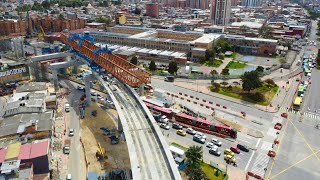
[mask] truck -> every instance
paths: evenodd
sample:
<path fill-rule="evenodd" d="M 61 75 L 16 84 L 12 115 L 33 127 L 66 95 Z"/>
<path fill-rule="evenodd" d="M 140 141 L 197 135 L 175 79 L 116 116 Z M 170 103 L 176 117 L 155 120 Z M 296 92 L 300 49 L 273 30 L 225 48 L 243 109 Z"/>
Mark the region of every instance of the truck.
<path fill-rule="evenodd" d="M 69 112 L 70 110 L 70 104 L 65 104 L 65 112 Z"/>
<path fill-rule="evenodd" d="M 70 154 L 70 146 L 71 142 L 70 144 L 70 139 L 65 139 L 64 143 L 63 152 L 65 154 Z"/>

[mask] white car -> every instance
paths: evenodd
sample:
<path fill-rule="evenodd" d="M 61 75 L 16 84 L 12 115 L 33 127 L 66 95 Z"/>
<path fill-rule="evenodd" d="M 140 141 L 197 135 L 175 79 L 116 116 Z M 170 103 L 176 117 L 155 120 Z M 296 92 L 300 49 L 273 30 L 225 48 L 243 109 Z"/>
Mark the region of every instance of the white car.
<path fill-rule="evenodd" d="M 80 90 L 85 90 L 85 87 L 79 86 L 77 86 L 77 89 Z"/>
<path fill-rule="evenodd" d="M 196 132 L 196 135 L 198 135 L 202 137 L 202 138 L 206 140 L 206 135 L 204 135 L 204 134 L 200 132 Z"/>
<path fill-rule="evenodd" d="M 170 126 L 169 125 L 165 123 L 161 123 L 160 126 L 162 128 L 168 130 L 170 129 Z"/>
<path fill-rule="evenodd" d="M 69 129 L 69 135 L 70 137 L 74 136 L 74 129 L 70 128 L 72 129 Z"/>
<path fill-rule="evenodd" d="M 206 145 L 206 147 L 211 148 L 219 148 L 211 142 L 208 142 Z"/>
<path fill-rule="evenodd" d="M 191 128 L 187 128 L 186 132 L 189 134 L 193 135 L 196 134 L 196 131 Z"/>
<path fill-rule="evenodd" d="M 222 144 L 222 142 L 215 138 L 212 138 L 211 141 L 212 143 L 218 146 L 221 146 Z"/>
<path fill-rule="evenodd" d="M 90 92 L 92 96 L 97 96 L 97 93 L 95 91 L 91 90 L 91 92 Z"/>

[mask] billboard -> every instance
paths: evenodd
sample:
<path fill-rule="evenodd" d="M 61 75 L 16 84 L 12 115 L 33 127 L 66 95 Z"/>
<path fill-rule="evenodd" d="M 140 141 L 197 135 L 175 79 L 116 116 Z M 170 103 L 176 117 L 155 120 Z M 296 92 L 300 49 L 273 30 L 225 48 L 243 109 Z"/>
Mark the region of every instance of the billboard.
<path fill-rule="evenodd" d="M 22 66 L 18 67 L 4 71 L 1 71 L 0 74 L 0 83 L 3 83 L 15 81 L 26 80 L 30 79 L 29 67 L 27 66 Z"/>

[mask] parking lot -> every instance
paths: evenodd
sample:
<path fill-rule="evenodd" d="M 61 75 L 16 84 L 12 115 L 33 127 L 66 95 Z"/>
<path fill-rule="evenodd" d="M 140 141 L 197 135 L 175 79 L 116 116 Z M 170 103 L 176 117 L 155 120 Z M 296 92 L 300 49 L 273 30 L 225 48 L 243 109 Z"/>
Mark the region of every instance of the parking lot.
<path fill-rule="evenodd" d="M 193 140 L 193 135 L 188 134 L 185 136 L 178 135 L 176 132 L 177 130 L 172 128 L 172 123 L 168 123 L 170 128 L 169 130 L 162 129 L 162 133 L 166 138 L 169 144 L 174 143 L 176 143 L 183 146 L 187 148 L 194 145 L 201 146 L 203 150 L 203 158 L 205 162 L 214 162 L 218 164 L 221 168 L 225 169 L 227 164 L 225 160 L 224 159 L 224 153 L 223 153 L 225 149 L 229 149 L 232 146 L 237 146 L 237 143 L 242 144 L 254 149 L 257 145 L 258 139 L 245 135 L 241 133 L 238 133 L 238 137 L 236 141 L 231 140 L 227 140 L 219 137 L 208 134 L 203 134 L 207 136 L 205 143 L 205 144 L 198 143 Z M 250 163 L 252 154 L 254 152 L 251 148 L 248 152 L 240 151 L 240 154 L 235 154 L 236 162 L 239 169 L 244 170 L 245 170 L 246 166 Z M 212 137 L 213 138 L 217 139 L 222 142 L 222 146 L 217 148 L 221 153 L 220 157 L 210 154 L 209 151 L 210 147 L 206 147 L 206 144 L 211 141 Z M 186 132 L 186 128 L 183 128 L 183 131 Z"/>

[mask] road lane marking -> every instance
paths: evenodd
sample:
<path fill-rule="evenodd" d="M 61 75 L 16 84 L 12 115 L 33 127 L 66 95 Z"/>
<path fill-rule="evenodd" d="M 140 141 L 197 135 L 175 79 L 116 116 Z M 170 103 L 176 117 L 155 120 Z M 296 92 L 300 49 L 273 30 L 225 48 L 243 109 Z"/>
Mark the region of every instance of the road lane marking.
<path fill-rule="evenodd" d="M 283 135 L 282 134 L 280 142 L 282 142 L 282 141 L 284 138 L 286 132 L 287 126 L 288 128 L 289 118 L 286 123 L 284 128 Z M 270 176 L 274 165 L 276 161 L 277 157 L 278 156 L 275 157 L 270 169 L 269 173 L 267 177 L 269 177 L 266 179 L 269 179 Z M 282 143 L 279 143 L 279 145 L 276 151 L 276 154 L 278 154 L 280 148 L 282 144 Z"/>
<path fill-rule="evenodd" d="M 293 123 L 290 119 L 290 122 L 299 134 L 303 139 L 313 154 L 316 152 L 312 149 L 312 147 L 311 146 L 303 135 Z M 316 158 L 317 156 L 318 161 L 320 161 L 319 157 L 315 154 Z"/>
<path fill-rule="evenodd" d="M 246 172 L 248 168 L 251 161 L 253 157 L 256 152 L 257 151 L 253 151 L 253 152 L 250 157 L 248 162 L 245 168 L 245 170 Z M 257 142 L 255 147 L 257 148 L 261 140 L 261 138 L 259 138 L 259 140 Z"/>
<path fill-rule="evenodd" d="M 272 179 L 287 171 L 293 167 L 301 163 L 315 155 L 320 152 L 320 150 L 319 150 L 317 151 L 314 153 L 313 153 L 306 157 L 291 165 L 283 170 L 277 174 L 274 175 L 270 178 L 267 179 Z"/>

